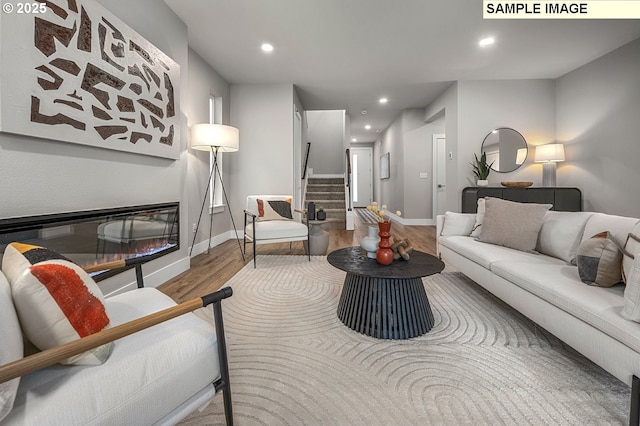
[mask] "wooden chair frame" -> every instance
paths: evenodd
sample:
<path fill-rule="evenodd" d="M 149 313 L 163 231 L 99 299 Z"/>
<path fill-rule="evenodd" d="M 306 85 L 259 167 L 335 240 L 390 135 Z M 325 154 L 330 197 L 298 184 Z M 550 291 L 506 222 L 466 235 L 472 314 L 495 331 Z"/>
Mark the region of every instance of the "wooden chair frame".
<path fill-rule="evenodd" d="M 234 293 L 229 286 L 213 293 L 184 302 L 172 307 L 154 313 L 101 331 L 91 335 L 29 356 L 0 366 L 0 383 L 28 374 L 35 371 L 58 363 L 63 360 L 161 323 L 203 307 L 212 305 L 216 332 L 218 357 L 220 372 L 220 378 L 213 383 L 216 392 L 223 392 L 223 397 L 226 425 L 233 426 L 233 420 L 232 401 L 228 367 L 228 361 L 222 311 L 221 301 Z M 135 259 L 107 263 L 84 268 L 89 271 L 112 269 L 131 265 L 135 263 Z"/>

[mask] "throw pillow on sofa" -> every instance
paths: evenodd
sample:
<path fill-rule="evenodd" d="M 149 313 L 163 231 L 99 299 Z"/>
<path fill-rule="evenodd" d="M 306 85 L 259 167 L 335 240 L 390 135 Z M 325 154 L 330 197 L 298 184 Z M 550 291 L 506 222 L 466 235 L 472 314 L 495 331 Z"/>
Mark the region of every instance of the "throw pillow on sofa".
<path fill-rule="evenodd" d="M 470 214 L 458 213 L 447 211 L 445 214 L 445 218 L 441 234 L 443 236 L 469 236 L 473 229 L 476 219 L 475 215 Z"/>
<path fill-rule="evenodd" d="M 482 229 L 482 223 L 484 218 L 485 212 L 485 198 L 481 198 L 477 200 L 477 206 L 476 219 L 472 231 L 470 235 L 472 237 L 478 238 L 480 236 Z"/>
<path fill-rule="evenodd" d="M 561 259 L 568 263 L 575 264 L 575 258 L 577 249 L 582 239 L 582 235 L 587 221 L 592 214 L 591 212 L 577 212 L 549 211 L 544 215 L 542 226 L 539 233 L 536 249 L 539 252 L 553 257 Z"/>
<path fill-rule="evenodd" d="M 603 232 L 593 236 L 587 240 L 583 241 L 577 249 L 576 258 L 580 279 L 587 284 L 603 287 L 610 287 L 622 281 L 621 271 L 622 253 L 619 247 L 611 237 L 609 232 Z"/>
<path fill-rule="evenodd" d="M 63 256 L 45 248 L 26 244 L 12 243 L 6 247 L 3 258 L 2 267 L 10 283 L 13 300 L 24 335 L 40 350 L 45 350 L 95 333 L 107 327 L 110 322 L 104 304 L 104 298 L 96 283 L 84 270 Z M 64 364 L 94 365 L 103 363 L 109 356 L 113 347 L 112 342 L 63 361 Z"/>
<path fill-rule="evenodd" d="M 539 233 L 545 213 L 553 206 L 549 204 L 521 203 L 488 197 L 485 200 L 485 214 L 479 239 L 480 241 L 503 246 L 523 251 L 534 252 Z"/>
<path fill-rule="evenodd" d="M 623 279 L 625 283 L 628 281 L 628 275 L 630 274 L 631 270 L 636 254 L 640 253 L 640 221 L 632 230 L 628 235 L 623 250 L 623 267 L 622 271 Z"/>
<path fill-rule="evenodd" d="M 629 272 L 628 272 L 626 285 L 624 293 L 624 306 L 621 313 L 623 317 L 631 321 L 640 322 L 640 255 L 632 263 Z"/>

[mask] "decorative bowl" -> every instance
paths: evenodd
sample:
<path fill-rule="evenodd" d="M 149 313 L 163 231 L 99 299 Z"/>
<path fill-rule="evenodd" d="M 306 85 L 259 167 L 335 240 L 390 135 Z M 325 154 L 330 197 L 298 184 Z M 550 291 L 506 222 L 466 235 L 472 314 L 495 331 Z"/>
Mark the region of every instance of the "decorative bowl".
<path fill-rule="evenodd" d="M 533 185 L 533 182 L 501 182 L 501 185 L 505 187 L 523 188 L 528 187 Z"/>

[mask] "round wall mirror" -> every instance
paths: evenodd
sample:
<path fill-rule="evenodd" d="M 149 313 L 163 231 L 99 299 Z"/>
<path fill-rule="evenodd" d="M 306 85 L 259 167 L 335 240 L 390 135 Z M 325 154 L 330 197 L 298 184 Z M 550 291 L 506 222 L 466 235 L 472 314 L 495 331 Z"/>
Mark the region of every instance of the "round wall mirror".
<path fill-rule="evenodd" d="M 497 128 L 491 132 L 485 137 L 481 148 L 481 152 L 486 154 L 487 164 L 493 163 L 491 167 L 493 171 L 504 173 L 515 171 L 525 162 L 528 152 L 527 144 L 523 136 L 515 130 L 510 128 Z"/>

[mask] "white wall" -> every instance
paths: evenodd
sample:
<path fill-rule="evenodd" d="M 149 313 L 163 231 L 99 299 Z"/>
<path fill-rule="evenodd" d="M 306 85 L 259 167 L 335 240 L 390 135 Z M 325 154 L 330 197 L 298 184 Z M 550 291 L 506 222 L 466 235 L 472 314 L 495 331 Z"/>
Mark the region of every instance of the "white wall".
<path fill-rule="evenodd" d="M 187 107 L 188 127 L 197 124 L 209 122 L 209 100 L 211 95 L 222 98 L 222 105 L 221 124 L 229 124 L 230 112 L 230 91 L 229 86 L 225 80 L 193 50 L 189 48 L 188 67 L 188 103 Z M 196 240 L 196 247 L 193 252 L 192 257 L 206 249 L 207 243 L 197 245 L 209 238 L 210 219 L 209 212 L 209 194 L 204 209 L 201 203 L 205 194 L 210 174 L 209 161 L 210 153 L 202 151 L 189 149 L 186 158 L 188 163 L 187 168 L 187 181 L 188 215 L 185 215 L 186 228 L 188 235 L 188 245 L 193 243 L 193 224 L 198 223 L 198 217 L 202 208 L 202 217 Z M 220 211 L 216 210 L 213 219 L 213 238 L 217 241 L 226 239 L 228 230 L 232 228 L 230 218 L 226 207 Z M 229 159 L 237 153 L 223 153 L 222 157 L 223 171 L 223 179 L 226 188 L 230 184 Z M 216 193 L 222 188 L 216 187 Z"/>
<path fill-rule="evenodd" d="M 231 206 L 237 228 L 241 230 L 244 219 L 242 213 L 246 206 L 246 196 L 258 194 L 294 194 L 293 121 L 294 85 L 284 84 L 282 85 L 230 85 L 231 103 L 231 124 L 239 129 L 240 135 L 239 151 L 229 158 L 231 183 L 227 190 L 229 194 Z"/>
<path fill-rule="evenodd" d="M 640 169 L 638 161 L 640 157 L 640 38 L 558 79 L 556 83 L 557 101 L 557 141 L 565 144 L 566 162 L 559 164 L 557 180 L 560 186 L 574 186 L 582 189 L 584 210 L 640 217 L 640 199 L 637 195 L 640 178 Z"/>
<path fill-rule="evenodd" d="M 461 194 L 463 187 L 475 186 L 475 179 L 470 164 L 474 153 L 479 154 L 484 137 L 497 127 L 510 127 L 521 133 L 527 142 L 529 149 L 529 154 L 525 163 L 516 171 L 509 173 L 491 172 L 488 180 L 491 186 L 500 186 L 500 181 L 533 181 L 535 186 L 542 186 L 542 165 L 533 162 L 534 146 L 553 142 L 555 138 L 555 85 L 553 79 L 540 80 L 459 81 L 458 102 L 459 125 L 457 193 Z"/>
<path fill-rule="evenodd" d="M 374 169 L 374 199 L 380 205 L 386 205 L 390 211 L 402 210 L 404 203 L 404 175 L 402 168 L 404 161 L 403 136 L 403 126 L 402 117 L 398 117 L 385 131 L 380 138 L 374 145 L 374 155 L 373 159 Z M 389 179 L 380 179 L 380 157 L 389 152 Z"/>
<path fill-rule="evenodd" d="M 338 174 L 342 175 L 344 172 L 344 140 L 343 142 L 345 127 L 344 116 L 345 114 L 344 110 L 316 110 L 314 111 L 307 111 L 308 135 L 308 141 L 311 142 L 311 148 L 309 160 L 309 167 L 313 168 L 314 174 Z"/>
<path fill-rule="evenodd" d="M 452 158 L 448 158 L 446 165 L 446 183 L 447 187 L 446 196 L 446 210 L 455 211 L 460 211 L 460 195 L 457 191 L 458 183 L 458 137 L 459 129 L 458 106 L 458 99 L 459 83 L 455 82 L 450 86 L 434 101 L 425 108 L 425 122 L 437 124 L 436 132 L 446 134 L 446 142 L 447 152 L 452 153 Z M 444 122 L 444 132 L 442 130 Z"/>
<path fill-rule="evenodd" d="M 181 157 L 176 161 L 79 145 L 5 134 L 0 134 L 0 191 L 2 198 L 0 205 L 0 218 L 13 217 L 163 202 L 180 201 L 181 217 L 188 213 L 188 201 L 185 189 L 187 168 L 186 151 L 187 122 L 186 117 L 188 66 L 187 28 L 164 3 L 151 0 L 130 1 L 126 0 L 102 0 L 103 5 L 180 65 L 181 71 L 179 84 L 180 126 L 180 138 L 175 142 L 181 145 Z M 184 263 L 187 251 L 187 238 L 186 221 L 181 220 L 180 229 L 181 233 L 180 250 L 151 262 L 143 268 L 145 275 L 151 275 L 162 269 L 173 265 L 170 274 L 181 272 L 189 265 Z M 102 290 L 108 293 L 136 280 L 133 271 L 128 272 L 101 282 Z M 148 284 L 159 284 L 150 277 Z M 15 42 L 28 43 L 28 39 Z"/>

